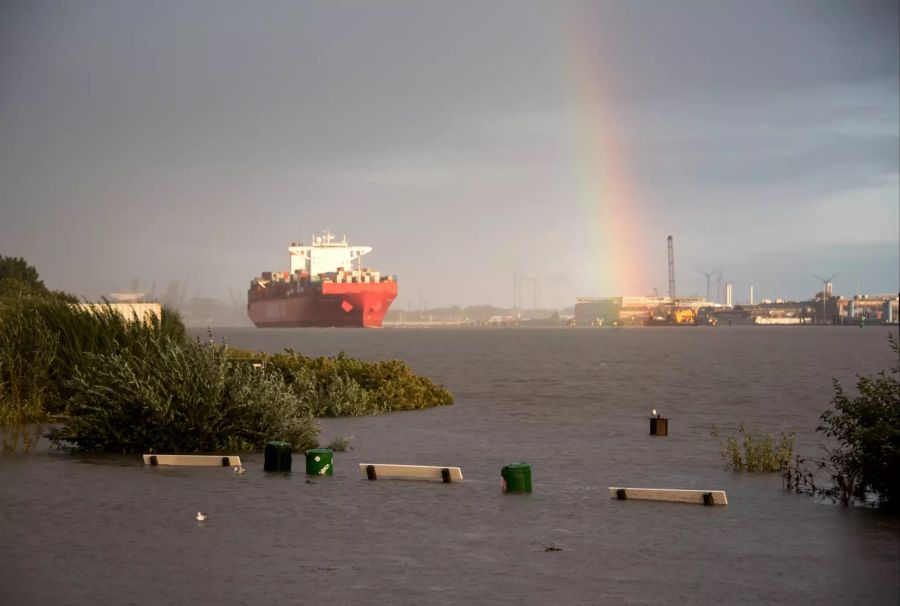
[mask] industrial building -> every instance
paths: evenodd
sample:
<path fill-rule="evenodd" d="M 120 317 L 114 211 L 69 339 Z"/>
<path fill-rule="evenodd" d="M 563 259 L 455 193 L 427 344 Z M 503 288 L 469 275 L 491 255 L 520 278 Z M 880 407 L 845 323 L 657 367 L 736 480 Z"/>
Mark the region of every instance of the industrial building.
<path fill-rule="evenodd" d="M 676 291 L 673 236 L 667 236 L 669 296 L 632 296 L 576 299 L 573 324 L 584 326 L 609 326 L 666 324 L 671 325 L 717 325 L 721 324 L 808 325 L 854 324 L 867 322 L 893 324 L 898 322 L 900 297 L 895 293 L 876 295 L 857 295 L 850 300 L 834 295 L 832 280 L 836 274 L 826 278 L 815 277 L 823 283 L 823 289 L 809 300 L 797 301 L 772 300 L 764 299 L 759 304 L 754 304 L 754 288 L 750 285 L 748 305 L 734 305 L 732 281 L 726 282 L 724 292 L 725 305 L 708 301 L 711 272 L 703 272 L 707 278 L 707 298 L 677 296 Z"/>
<path fill-rule="evenodd" d="M 668 296 L 625 296 L 621 297 L 593 298 L 576 298 L 574 321 L 578 326 L 624 325 L 640 325 L 656 323 L 694 323 L 697 311 L 702 308 L 717 305 L 707 301 L 701 297 L 680 297 L 675 302 Z"/>
<path fill-rule="evenodd" d="M 839 298 L 837 306 L 838 318 L 847 323 L 857 323 L 860 319 L 887 324 L 894 324 L 898 322 L 898 306 L 900 306 L 900 297 L 892 293 L 877 295 L 857 295 L 850 299 Z"/>
<path fill-rule="evenodd" d="M 668 305 L 671 301 L 669 297 L 639 297 L 578 298 L 575 303 L 574 316 L 576 325 L 612 325 L 616 323 L 635 324 L 643 324 L 645 319 L 649 317 L 654 310 L 662 305 Z"/>
<path fill-rule="evenodd" d="M 581 326 L 609 326 L 667 324 L 727 325 L 788 325 L 857 324 L 861 321 L 873 323 L 896 324 L 900 315 L 900 297 L 891 294 L 873 295 L 859 295 L 849 299 L 832 295 L 823 297 L 826 291 L 809 300 L 793 301 L 764 299 L 757 304 L 725 305 L 710 302 L 701 297 L 680 297 L 674 303 L 670 297 L 636 296 L 598 298 L 577 298 L 575 306 L 574 324 Z"/>

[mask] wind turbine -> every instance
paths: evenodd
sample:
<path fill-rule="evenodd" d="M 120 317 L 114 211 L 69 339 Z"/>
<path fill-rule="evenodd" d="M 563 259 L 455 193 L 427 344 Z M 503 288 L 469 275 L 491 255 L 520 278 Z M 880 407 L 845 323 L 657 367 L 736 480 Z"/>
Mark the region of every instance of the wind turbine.
<path fill-rule="evenodd" d="M 527 278 L 516 271 L 512 271 L 513 281 L 513 315 L 518 319 L 519 319 L 522 302 L 522 289 L 521 284 L 522 280 Z"/>
<path fill-rule="evenodd" d="M 831 294 L 829 287 L 834 279 L 838 274 L 838 272 L 836 272 L 827 278 L 823 278 L 815 274 L 812 276 L 823 283 L 823 288 L 821 293 L 822 297 L 822 322 L 825 323 L 825 310 L 826 300 Z"/>
<path fill-rule="evenodd" d="M 708 302 L 710 301 L 711 279 L 716 270 L 714 269 L 708 272 L 698 268 L 694 268 L 700 273 L 706 277 L 706 301 Z"/>
<path fill-rule="evenodd" d="M 830 294 L 828 287 L 832 282 L 834 278 L 839 274 L 836 272 L 827 278 L 823 278 L 815 274 L 812 274 L 815 278 L 823 283 L 823 287 L 822 291 L 823 299 Z"/>
<path fill-rule="evenodd" d="M 518 274 L 518 303 L 519 307 L 523 307 L 522 300 L 522 282 L 530 282 L 532 286 L 532 308 L 533 310 L 537 309 L 538 285 L 538 278 L 535 276 L 529 276 Z"/>

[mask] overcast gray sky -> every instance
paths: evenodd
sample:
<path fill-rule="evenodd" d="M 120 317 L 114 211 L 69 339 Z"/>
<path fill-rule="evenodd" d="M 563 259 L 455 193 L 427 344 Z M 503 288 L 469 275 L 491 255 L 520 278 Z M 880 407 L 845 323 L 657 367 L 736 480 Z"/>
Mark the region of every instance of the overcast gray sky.
<path fill-rule="evenodd" d="M 510 304 L 513 270 L 539 277 L 539 304 L 568 307 L 576 296 L 663 293 L 667 290 L 666 235 L 674 235 L 678 292 L 706 293 L 701 269 L 723 268 L 741 301 L 752 283 L 758 297 L 807 297 L 819 286 L 811 275 L 840 272 L 834 287 L 843 294 L 900 290 L 900 70 L 897 1 L 799 2 L 409 2 L 43 1 L 0 2 L 0 254 L 26 257 L 49 286 L 89 296 L 128 288 L 136 276 L 143 290 L 176 279 L 188 282 L 188 294 L 228 298 L 229 287 L 243 298 L 249 280 L 261 271 L 288 268 L 287 245 L 326 227 L 374 250 L 367 264 L 400 279 L 397 305 Z"/>

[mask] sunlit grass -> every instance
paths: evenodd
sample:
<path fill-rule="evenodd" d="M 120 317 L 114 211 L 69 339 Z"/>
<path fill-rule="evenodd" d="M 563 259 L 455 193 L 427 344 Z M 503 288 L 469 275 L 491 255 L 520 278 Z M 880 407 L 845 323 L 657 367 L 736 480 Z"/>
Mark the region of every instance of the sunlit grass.
<path fill-rule="evenodd" d="M 739 426 L 737 436 L 729 436 L 723 440 L 717 428 L 713 428 L 712 434 L 718 441 L 721 456 L 726 469 L 736 472 L 781 472 L 789 465 L 793 456 L 794 440 L 793 434 L 781 433 L 780 438 L 776 440 L 771 433 L 767 434 L 751 433 L 742 422 Z"/>

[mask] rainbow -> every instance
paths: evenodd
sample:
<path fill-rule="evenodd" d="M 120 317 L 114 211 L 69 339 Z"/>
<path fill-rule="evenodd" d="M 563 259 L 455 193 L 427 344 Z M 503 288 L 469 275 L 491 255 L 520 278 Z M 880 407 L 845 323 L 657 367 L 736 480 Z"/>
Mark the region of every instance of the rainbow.
<path fill-rule="evenodd" d="M 639 228 L 646 223 L 642 219 L 642 207 L 637 189 L 628 167 L 629 151 L 618 127 L 613 97 L 614 83 L 602 62 L 603 54 L 598 34 L 588 32 L 586 25 L 597 15 L 573 14 L 564 17 L 568 68 L 576 99 L 572 114 L 572 124 L 577 143 L 576 157 L 579 185 L 577 195 L 579 206 L 584 209 L 590 231 L 591 253 L 594 285 L 598 293 L 609 296 L 646 294 L 650 287 L 644 256 L 647 243 L 640 240 Z"/>

